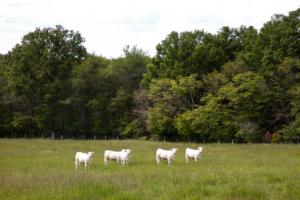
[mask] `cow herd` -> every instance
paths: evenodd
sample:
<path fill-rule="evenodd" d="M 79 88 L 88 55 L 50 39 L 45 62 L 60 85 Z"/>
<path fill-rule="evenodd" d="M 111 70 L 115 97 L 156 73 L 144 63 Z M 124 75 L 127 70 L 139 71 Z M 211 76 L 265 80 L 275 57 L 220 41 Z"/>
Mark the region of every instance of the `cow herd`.
<path fill-rule="evenodd" d="M 120 164 L 123 165 L 128 165 L 130 158 L 132 150 L 130 149 L 122 149 L 121 151 L 117 151 L 107 150 L 104 151 L 104 164 L 107 165 L 109 161 L 115 161 Z M 169 150 L 165 150 L 160 148 L 156 150 L 156 160 L 157 164 L 159 164 L 161 160 L 167 160 L 168 165 L 170 165 L 174 159 L 175 155 L 178 150 L 177 148 L 173 148 Z M 88 166 L 89 165 L 90 165 L 92 161 L 92 157 L 94 153 L 95 152 L 82 153 L 84 152 L 76 152 L 75 157 L 75 168 L 77 169 L 81 162 L 82 162 L 87 170 Z M 197 149 L 187 148 L 186 147 L 185 156 L 186 163 L 188 163 L 189 159 L 194 159 L 195 162 L 201 158 L 201 153 L 203 149 L 203 147 L 198 147 Z"/>

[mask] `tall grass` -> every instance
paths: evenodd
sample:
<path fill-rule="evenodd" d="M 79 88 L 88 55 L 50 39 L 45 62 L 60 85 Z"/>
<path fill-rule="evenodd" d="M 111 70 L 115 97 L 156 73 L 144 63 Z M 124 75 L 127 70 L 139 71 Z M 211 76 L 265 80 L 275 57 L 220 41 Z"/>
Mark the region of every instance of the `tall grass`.
<path fill-rule="evenodd" d="M 184 143 L 165 143 L 133 140 L 119 141 L 86 141 L 64 140 L 60 141 L 42 140 L 13 140 L 1 139 L 0 144 L 0 200 L 9 199 L 13 200 L 20 199 L 101 199 L 237 199 L 300 199 L 300 146 L 296 145 L 268 144 L 251 145 L 245 144 L 241 145 L 221 144 L 204 144 L 203 156 L 200 162 L 194 163 L 191 159 L 190 163 L 186 164 L 184 158 L 185 147 L 196 147 L 200 144 Z M 120 166 L 113 162 L 105 166 L 103 160 L 103 153 L 105 149 L 118 150 L 122 148 L 131 148 L 133 151 L 129 166 Z M 180 149 L 174 161 L 169 168 L 164 161 L 158 167 L 155 161 L 155 151 L 157 147 L 168 148 L 176 147 Z M 95 151 L 92 165 L 85 171 L 83 166 L 76 171 L 74 165 L 74 156 L 76 151 Z"/>

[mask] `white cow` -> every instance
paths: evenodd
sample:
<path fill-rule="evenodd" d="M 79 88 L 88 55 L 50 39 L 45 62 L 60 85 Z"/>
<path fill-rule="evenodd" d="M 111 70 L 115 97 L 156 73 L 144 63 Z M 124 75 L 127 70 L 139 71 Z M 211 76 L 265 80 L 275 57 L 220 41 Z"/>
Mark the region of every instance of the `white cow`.
<path fill-rule="evenodd" d="M 120 159 L 120 152 L 122 151 L 117 151 L 105 150 L 104 153 L 104 161 L 105 165 L 107 165 L 109 160 L 116 160 L 118 163 Z"/>
<path fill-rule="evenodd" d="M 104 155 L 104 161 L 105 165 L 107 165 L 109 160 L 116 160 L 118 164 L 119 163 L 123 164 L 121 158 L 122 157 L 124 161 L 124 162 L 128 162 L 128 161 L 130 154 L 131 150 L 129 149 L 122 149 L 121 151 L 117 151 L 105 150 Z"/>
<path fill-rule="evenodd" d="M 75 157 L 75 166 L 77 170 L 78 166 L 80 166 L 80 163 L 84 163 L 85 167 L 86 170 L 88 166 L 88 164 L 90 164 L 91 163 L 93 154 L 95 153 L 93 152 L 84 153 L 82 152 L 76 152 Z"/>
<path fill-rule="evenodd" d="M 177 148 L 173 148 L 170 150 L 159 149 L 161 148 L 157 149 L 156 154 L 156 158 L 157 164 L 159 164 L 161 159 L 166 160 L 168 161 L 168 165 L 170 165 L 172 161 L 175 157 L 175 155 L 178 150 Z"/>
<path fill-rule="evenodd" d="M 193 158 L 195 161 L 196 163 L 198 158 L 199 160 L 201 157 L 201 153 L 203 149 L 203 147 L 199 147 L 196 149 L 186 148 L 185 157 L 187 164 L 189 159 L 189 158 Z"/>
<path fill-rule="evenodd" d="M 128 165 L 131 153 L 131 149 L 123 149 L 120 153 L 120 160 L 121 164 L 125 165 L 126 164 Z"/>

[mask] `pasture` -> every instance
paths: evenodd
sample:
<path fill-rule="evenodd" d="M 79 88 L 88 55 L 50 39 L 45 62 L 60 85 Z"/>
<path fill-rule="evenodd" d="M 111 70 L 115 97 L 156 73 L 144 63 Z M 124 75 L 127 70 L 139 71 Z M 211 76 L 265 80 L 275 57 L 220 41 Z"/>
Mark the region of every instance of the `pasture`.
<path fill-rule="evenodd" d="M 110 141 L 45 140 L 0 139 L 0 200 L 35 199 L 51 200 L 60 199 L 179 199 L 271 199 L 300 199 L 300 145 L 284 144 L 218 144 L 168 143 L 132 140 L 118 141 L 114 140 Z M 105 167 L 103 159 L 104 149 L 118 150 L 122 148 L 132 148 L 132 155 L 128 166 L 122 166 L 112 161 Z M 74 164 L 74 156 L 76 151 L 95 151 L 91 167 L 86 171 L 82 165 L 76 172 Z M 166 161 L 162 161 L 158 167 L 155 160 L 155 150 L 160 147 L 167 149 L 175 147 L 179 149 L 173 162 L 169 168 Z M 195 148 L 199 146 L 204 146 L 201 162 L 195 163 L 191 160 L 186 165 L 184 155 L 186 146 Z"/>

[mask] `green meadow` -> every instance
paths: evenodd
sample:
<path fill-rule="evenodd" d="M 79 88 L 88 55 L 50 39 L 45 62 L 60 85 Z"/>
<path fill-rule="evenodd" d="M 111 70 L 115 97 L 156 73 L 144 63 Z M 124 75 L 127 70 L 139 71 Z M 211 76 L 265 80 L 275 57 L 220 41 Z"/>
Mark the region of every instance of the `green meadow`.
<path fill-rule="evenodd" d="M 209 144 L 154 142 L 150 141 L 128 140 L 95 141 L 91 140 L 28 140 L 18 139 L 14 140 L 0 139 L 0 200 L 37 199 L 49 200 L 62 199 L 160 199 L 258 199 L 300 199 L 300 145 L 294 144 Z M 118 150 L 122 148 L 132 148 L 132 155 L 128 166 L 121 166 L 114 162 L 110 162 L 108 166 L 104 166 L 103 157 L 104 149 Z M 168 149 L 176 146 L 179 150 L 172 164 L 169 168 L 163 160 L 158 167 L 155 160 L 155 150 L 159 147 Z M 95 151 L 93 161 L 89 169 L 85 170 L 83 166 L 76 172 L 74 164 L 74 156 L 76 151 Z M 184 152 L 186 147 L 192 147 L 203 146 L 204 150 L 200 162 L 194 163 L 192 159 L 187 165 L 184 159 Z"/>

